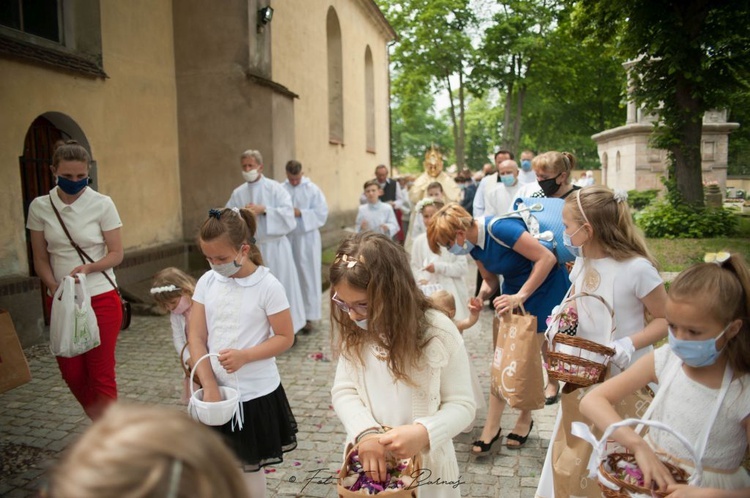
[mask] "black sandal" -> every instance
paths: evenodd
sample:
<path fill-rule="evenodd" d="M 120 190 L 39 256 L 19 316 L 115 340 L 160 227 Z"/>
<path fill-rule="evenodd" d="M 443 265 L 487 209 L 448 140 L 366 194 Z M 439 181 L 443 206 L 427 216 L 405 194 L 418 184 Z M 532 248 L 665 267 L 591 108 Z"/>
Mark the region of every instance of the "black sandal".
<path fill-rule="evenodd" d="M 488 453 L 491 449 L 492 445 L 500 438 L 501 434 L 502 428 L 500 428 L 497 433 L 492 439 L 489 443 L 486 443 L 480 439 L 473 442 L 472 445 L 475 447 L 479 447 L 481 451 L 479 452 L 475 452 L 472 447 L 472 452 L 476 455 L 482 455 Z"/>
<path fill-rule="evenodd" d="M 545 397 L 545 405 L 549 406 L 554 404 L 558 402 L 560 394 L 560 385 L 558 381 L 557 384 L 557 388 L 555 393 L 553 396 L 549 396 Z"/>
<path fill-rule="evenodd" d="M 533 418 L 530 425 L 529 430 L 525 436 L 521 436 L 515 433 L 511 433 L 506 437 L 508 441 L 509 440 L 517 441 L 520 444 L 514 445 L 508 445 L 506 440 L 506 447 L 510 449 L 518 449 L 522 447 L 526 442 L 534 425 Z"/>

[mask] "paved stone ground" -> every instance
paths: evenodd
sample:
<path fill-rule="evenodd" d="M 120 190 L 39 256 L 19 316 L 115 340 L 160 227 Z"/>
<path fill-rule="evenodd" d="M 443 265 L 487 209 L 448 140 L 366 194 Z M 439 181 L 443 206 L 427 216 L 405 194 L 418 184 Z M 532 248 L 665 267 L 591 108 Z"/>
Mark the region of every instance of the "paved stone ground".
<path fill-rule="evenodd" d="M 339 468 L 344 435 L 343 428 L 331 407 L 330 390 L 336 364 L 330 361 L 330 324 L 327 318 L 320 322 L 313 333 L 300 336 L 296 346 L 277 358 L 283 383 L 299 425 L 298 448 L 286 455 L 285 462 L 267 471 L 269 496 L 335 497 L 335 482 L 329 478 Z M 53 464 L 58 454 L 79 436 L 90 424 L 61 378 L 55 361 L 43 345 L 28 350 L 33 380 L 25 385 L 0 395 L 0 496 L 15 498 L 32 496 L 44 481 L 47 468 Z M 479 411 L 472 434 L 460 434 L 455 441 L 461 473 L 463 497 L 533 497 L 558 406 L 554 405 L 534 413 L 534 428 L 526 445 L 521 450 L 510 450 L 496 443 L 491 456 L 477 457 L 470 453 L 471 442 L 479 436 L 486 412 Z M 127 331 L 121 333 L 117 348 L 117 376 L 121 401 L 166 405 L 180 411 L 181 371 L 172 345 L 169 317 L 146 317 L 136 316 Z M 491 359 L 491 312 L 484 310 L 479 323 L 465 333 L 467 347 L 486 393 L 489 388 L 489 366 Z M 507 409 L 502 421 L 505 435 L 513 428 L 517 414 Z M 21 465 L 16 465 L 10 455 L 23 450 L 30 458 Z M 472 264 L 467 280 L 473 286 L 475 271 Z M 323 317 L 329 316 L 328 300 L 324 299 Z M 319 469 L 318 479 L 313 479 Z"/>

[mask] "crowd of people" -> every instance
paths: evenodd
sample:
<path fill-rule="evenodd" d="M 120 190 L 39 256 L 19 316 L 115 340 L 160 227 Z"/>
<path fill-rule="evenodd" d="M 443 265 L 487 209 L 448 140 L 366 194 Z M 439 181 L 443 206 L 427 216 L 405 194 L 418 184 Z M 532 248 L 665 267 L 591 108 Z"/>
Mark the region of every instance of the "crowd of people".
<path fill-rule="evenodd" d="M 388 168 L 381 165 L 364 185 L 353 232 L 338 245 L 330 271 L 332 343 L 338 362 L 331 389 L 332 405 L 347 433 L 346 443 L 356 444 L 364 482 L 381 489 L 391 478 L 389 462 L 419 455 L 432 483 L 418 487 L 419 497 L 460 497 L 460 474 L 452 438 L 473 428 L 477 410 L 487 406 L 487 419 L 471 448 L 475 455 L 487 455 L 504 434 L 499 424 L 507 402 L 495 392 L 484 397 L 461 334 L 475 323 L 486 303 L 500 317 L 523 309 L 537 318 L 537 334 L 547 330 L 546 320 L 562 302 L 572 302 L 577 314 L 577 338 L 611 348 L 607 374 L 590 388 L 552 380 L 539 388 L 547 405 L 560 405 L 537 491 L 538 497 L 599 496 L 598 487 L 585 485 L 589 452 L 580 453 L 571 433 L 575 422 L 593 423 L 601 431 L 630 415 L 623 400 L 648 384 L 659 386 L 647 415 L 690 438 L 703 463 L 703 482 L 690 485 L 678 482 L 663 463 L 666 456 L 689 473 L 696 471 L 690 452 L 662 434 L 643 435 L 625 426 L 610 436 L 634 454 L 643 487 L 679 496 L 748 496 L 750 479 L 742 464 L 750 436 L 750 322 L 750 271 L 740 255 L 717 253 L 679 275 L 667 291 L 644 239 L 635 227 L 624 194 L 605 187 L 574 183 L 575 157 L 568 153 L 523 151 L 520 168 L 510 151 L 500 150 L 480 180 L 470 173 L 446 174 L 440 152 L 431 147 L 425 158 L 425 172 L 410 183 L 388 178 Z M 264 176 L 261 153 L 248 149 L 240 158 L 244 182 L 234 190 L 224 208 L 211 208 L 199 230 L 198 244 L 211 269 L 196 280 L 176 267 L 155 274 L 151 291 L 157 303 L 170 312 L 175 349 L 185 370 L 183 402 L 198 388 L 206 405 L 223 400 L 221 387 L 237 387 L 242 416 L 208 431 L 183 417 L 178 421 L 212 457 L 204 470 L 214 479 L 223 478 L 227 493 L 205 490 L 208 481 L 190 472 L 204 456 L 155 443 L 166 438 L 147 422 L 165 416 L 152 411 L 105 409 L 118 397 L 114 375 L 114 350 L 121 317 L 112 268 L 122 260 L 121 224 L 112 200 L 87 188 L 90 159 L 82 146 L 71 142 L 56 149 L 52 168 L 58 186 L 32 203 L 28 222 L 37 273 L 51 292 L 65 275 L 89 274 L 93 308 L 101 329 L 102 345 L 75 358 L 57 358 L 64 379 L 95 425 L 65 456 L 50 480 L 49 496 L 118 496 L 117 491 L 97 495 L 93 489 L 122 490 L 129 478 L 142 487 L 131 496 L 266 496 L 264 466 L 278 464 L 297 444 L 297 424 L 274 359 L 295 344 L 295 334 L 311 330 L 321 314 L 320 230 L 329 215 L 322 191 L 303 174 L 300 162 L 288 161 L 283 185 Z M 504 442 L 508 449 L 523 448 L 533 428 L 533 410 L 522 410 Z M 540 202 L 558 218 L 539 230 L 521 210 Z M 478 286 L 471 293 L 465 283 L 469 256 L 478 267 Z M 608 303 L 609 314 L 577 296 L 594 295 Z M 80 259 L 77 244 L 94 255 L 92 263 Z M 549 346 L 540 340 L 539 354 L 547 359 Z M 695 406 L 713 407 L 709 417 Z"/>

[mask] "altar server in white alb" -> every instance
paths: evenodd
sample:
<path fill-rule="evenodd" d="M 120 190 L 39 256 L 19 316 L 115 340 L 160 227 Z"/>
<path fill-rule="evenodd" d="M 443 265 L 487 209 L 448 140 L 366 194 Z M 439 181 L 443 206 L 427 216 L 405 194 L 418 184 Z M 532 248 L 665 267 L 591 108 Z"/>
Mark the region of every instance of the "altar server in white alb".
<path fill-rule="evenodd" d="M 226 205 L 227 208 L 246 208 L 252 210 L 259 222 L 255 236 L 257 245 L 261 252 L 264 264 L 281 283 L 285 289 L 290 305 L 294 331 L 298 333 L 305 325 L 305 312 L 299 280 L 293 260 L 292 246 L 286 236 L 297 227 L 291 197 L 280 183 L 263 176 L 263 158 L 258 150 L 246 150 L 241 156 L 242 174 L 245 182 L 233 191 Z"/>
<path fill-rule="evenodd" d="M 291 159 L 286 165 L 287 181 L 282 184 L 291 197 L 296 221 L 296 228 L 287 236 L 291 244 L 303 298 L 306 321 L 303 331 L 310 331 L 313 321 L 321 320 L 321 298 L 322 294 L 321 269 L 322 243 L 319 229 L 327 222 L 328 209 L 325 197 L 321 189 L 308 178 L 303 175 L 301 162 Z"/>

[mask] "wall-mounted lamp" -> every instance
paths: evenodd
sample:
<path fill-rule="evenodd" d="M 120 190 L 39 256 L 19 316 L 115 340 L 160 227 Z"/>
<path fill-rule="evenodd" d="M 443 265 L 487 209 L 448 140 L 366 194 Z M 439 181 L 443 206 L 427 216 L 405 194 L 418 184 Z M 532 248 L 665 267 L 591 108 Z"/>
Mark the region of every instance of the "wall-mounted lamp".
<path fill-rule="evenodd" d="M 268 24 L 272 21 L 274 9 L 269 6 L 258 9 L 258 15 L 257 22 L 259 28 Z"/>

